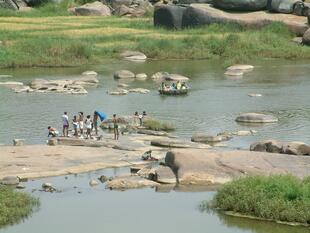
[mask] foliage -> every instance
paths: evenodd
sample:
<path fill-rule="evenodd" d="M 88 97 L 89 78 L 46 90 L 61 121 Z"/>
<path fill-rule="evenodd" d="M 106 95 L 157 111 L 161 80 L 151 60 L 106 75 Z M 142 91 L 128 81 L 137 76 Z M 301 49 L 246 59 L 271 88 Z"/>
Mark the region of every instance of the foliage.
<path fill-rule="evenodd" d="M 27 217 L 33 212 L 34 208 L 39 206 L 39 202 L 38 199 L 34 198 L 27 194 L 26 193 L 14 191 L 14 189 L 3 186 L 0 186 L 0 227 L 8 224 L 12 224 L 17 222 L 26 217 Z"/>
<path fill-rule="evenodd" d="M 243 214 L 271 220 L 289 222 L 296 222 L 310 224 L 310 177 L 300 180 L 299 178 L 289 175 L 274 175 L 270 176 L 250 176 L 238 179 L 228 183 L 219 189 L 210 206 L 226 211 L 231 211 Z M 208 206 L 203 203 L 201 208 L 207 208 Z"/>
<path fill-rule="evenodd" d="M 144 126 L 148 129 L 158 131 L 171 131 L 175 130 L 175 126 L 173 124 L 159 121 L 157 120 L 151 119 L 147 119 L 143 121 L 143 126 Z"/>

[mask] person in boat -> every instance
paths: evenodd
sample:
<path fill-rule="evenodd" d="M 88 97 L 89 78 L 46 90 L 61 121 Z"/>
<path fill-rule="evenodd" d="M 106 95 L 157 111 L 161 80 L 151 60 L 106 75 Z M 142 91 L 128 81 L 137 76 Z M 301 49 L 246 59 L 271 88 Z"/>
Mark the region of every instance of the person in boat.
<path fill-rule="evenodd" d="M 50 126 L 48 126 L 47 130 L 48 128 L 48 137 L 52 136 L 50 137 L 56 137 L 60 134 L 59 133 L 57 129 Z"/>
<path fill-rule="evenodd" d="M 85 121 L 86 132 L 86 136 L 87 140 L 89 138 L 91 138 L 92 122 L 90 114 L 89 116 L 88 114 Z"/>
<path fill-rule="evenodd" d="M 73 118 L 72 122 L 74 130 L 74 136 L 76 136 L 77 138 L 78 134 L 79 123 L 76 114 Z"/>
<path fill-rule="evenodd" d="M 176 84 L 174 83 L 173 82 L 170 89 L 172 90 L 176 90 Z"/>
<path fill-rule="evenodd" d="M 98 136 L 98 115 L 97 111 L 95 111 L 93 117 L 93 129 L 95 129 L 95 135 Z"/>
<path fill-rule="evenodd" d="M 177 81 L 176 85 L 176 89 L 179 90 L 180 90 L 182 86 L 180 81 Z"/>
<path fill-rule="evenodd" d="M 118 127 L 119 128 L 116 116 L 116 114 L 113 114 L 113 124 L 114 128 L 113 126 L 114 132 L 114 140 L 118 140 L 119 138 L 119 131 Z"/>
<path fill-rule="evenodd" d="M 188 88 L 185 82 L 183 82 L 181 86 L 181 89 L 187 89 Z"/>

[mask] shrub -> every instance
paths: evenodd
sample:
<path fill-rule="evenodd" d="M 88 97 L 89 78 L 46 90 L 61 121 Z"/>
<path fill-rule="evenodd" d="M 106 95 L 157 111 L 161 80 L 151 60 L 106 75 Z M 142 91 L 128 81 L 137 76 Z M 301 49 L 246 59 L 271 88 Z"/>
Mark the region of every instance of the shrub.
<path fill-rule="evenodd" d="M 309 177 L 303 180 L 290 175 L 274 175 L 272 176 L 251 176 L 237 179 L 224 185 L 223 187 L 219 189 L 212 202 L 208 204 L 204 203 L 201 206 L 202 210 L 210 207 L 226 211 L 231 211 L 243 214 L 276 221 L 295 222 L 310 224 L 310 186 Z"/>
<path fill-rule="evenodd" d="M 2 186 L 0 186 L 0 227 L 4 225 L 11 224 L 15 223 L 26 217 L 27 217 L 34 211 L 35 207 L 39 207 L 39 203 L 38 199 L 34 198 L 29 195 L 25 193 L 15 191 L 14 189 Z"/>

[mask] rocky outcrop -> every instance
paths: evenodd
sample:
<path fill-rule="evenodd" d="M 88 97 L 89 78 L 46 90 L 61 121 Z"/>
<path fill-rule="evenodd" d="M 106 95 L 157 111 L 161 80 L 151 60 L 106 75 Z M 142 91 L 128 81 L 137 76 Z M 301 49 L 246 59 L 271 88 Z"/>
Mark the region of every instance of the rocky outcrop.
<path fill-rule="evenodd" d="M 145 61 L 147 58 L 147 56 L 141 52 L 137 51 L 125 51 L 121 53 L 120 56 L 123 59 L 131 61 Z"/>
<path fill-rule="evenodd" d="M 220 152 L 212 152 L 207 150 L 187 149 L 179 149 L 167 152 L 165 160 L 165 164 L 171 168 L 180 184 L 221 184 L 231 180 L 237 177 L 248 175 L 258 175 L 281 174 L 285 174 L 289 173 L 299 177 L 305 177 L 310 175 L 310 157 L 306 156 L 280 155 L 260 152 L 242 151 Z"/>
<path fill-rule="evenodd" d="M 304 34 L 302 38 L 302 43 L 306 45 L 310 45 L 310 29 L 308 29 Z"/>
<path fill-rule="evenodd" d="M 74 13 L 79 16 L 109 16 L 111 15 L 111 11 L 109 7 L 98 1 L 96 1 L 96 2 L 84 4 L 84 5 L 74 8 Z"/>
<path fill-rule="evenodd" d="M 172 81 L 177 82 L 175 81 L 185 82 L 189 81 L 189 78 L 185 76 L 177 74 L 171 74 L 167 72 L 158 72 L 154 74 L 153 74 L 151 78 L 155 81 L 161 82 L 162 81 Z"/>
<path fill-rule="evenodd" d="M 279 120 L 275 117 L 271 115 L 262 114 L 258 113 L 243 113 L 245 114 L 240 114 L 236 119 L 237 122 L 244 123 L 273 123 L 278 121 Z"/>
<path fill-rule="evenodd" d="M 263 141 L 257 142 L 251 144 L 250 149 L 252 151 L 256 151 L 274 153 L 288 154 L 295 155 L 310 155 L 310 146 L 302 142 L 291 142 L 287 143 L 274 140 L 267 140 Z"/>
<path fill-rule="evenodd" d="M 4 0 L 0 1 L 0 9 L 3 8 L 13 10 L 21 10 L 27 7 L 27 5 L 25 1 L 21 0 Z"/>
<path fill-rule="evenodd" d="M 186 8 L 187 7 L 182 6 L 172 5 L 160 5 L 156 7 L 155 6 L 154 17 L 154 26 L 167 27 L 165 28 L 176 29 L 181 29 L 182 27 L 182 22 L 183 14 Z"/>
<path fill-rule="evenodd" d="M 300 2 L 303 2 L 299 0 L 269 0 L 268 9 L 268 10 L 272 12 L 283 13 L 289 14 L 293 13 L 295 5 Z"/>
<path fill-rule="evenodd" d="M 273 22 L 281 22 L 288 26 L 291 31 L 297 35 L 303 35 L 305 31 L 310 27 L 308 26 L 305 17 L 292 15 L 282 14 L 275 14 L 263 11 L 250 12 L 242 13 L 233 13 L 224 11 L 214 8 L 208 4 L 192 4 L 184 11 L 182 21 L 182 27 L 191 27 L 204 25 L 208 25 L 214 23 L 235 23 L 246 27 L 257 28 L 264 26 Z"/>
<path fill-rule="evenodd" d="M 213 1 L 214 6 L 220 9 L 234 11 L 257 11 L 265 9 L 267 6 L 267 0 L 254 0 L 256 1 L 250 0 L 215 0 L 217 1 Z"/>

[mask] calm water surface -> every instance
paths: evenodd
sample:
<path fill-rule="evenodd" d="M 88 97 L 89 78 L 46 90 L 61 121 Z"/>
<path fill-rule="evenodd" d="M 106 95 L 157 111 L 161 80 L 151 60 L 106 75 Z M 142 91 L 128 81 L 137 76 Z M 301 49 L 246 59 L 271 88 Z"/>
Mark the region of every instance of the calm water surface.
<path fill-rule="evenodd" d="M 152 189 L 132 190 L 123 192 L 119 191 L 112 191 L 105 189 L 103 183 L 93 188 L 89 187 L 88 183 L 91 178 L 96 178 L 102 174 L 108 175 L 116 175 L 123 171 L 118 170 L 109 169 L 91 173 L 62 177 L 50 178 L 26 183 L 29 192 L 33 189 L 40 189 L 42 182 L 52 182 L 57 189 L 62 191 L 59 193 L 48 193 L 37 191 L 32 192 L 35 196 L 40 197 L 42 207 L 29 218 L 18 224 L 1 229 L 0 232 L 7 233 L 23 233 L 27 232 L 36 233 L 43 233 L 68 232 L 81 233 L 90 232 L 94 233 L 111 232 L 117 233 L 132 232 L 142 233 L 143 232 L 155 233 L 162 232 L 168 232 L 189 233 L 187 232 L 204 233 L 206 232 L 215 233 L 309 233 L 310 229 L 302 227 L 291 227 L 273 223 L 243 219 L 216 214 L 201 212 L 198 207 L 201 200 L 210 200 L 215 192 L 182 192 L 177 189 L 169 192 L 163 192 Z"/>
<path fill-rule="evenodd" d="M 87 114 L 97 110 L 102 110 L 111 116 L 113 113 L 130 115 L 137 111 L 146 111 L 152 116 L 175 123 L 178 135 L 185 138 L 190 138 L 193 133 L 198 132 L 217 133 L 223 131 L 245 130 L 254 129 L 259 132 L 256 136 L 237 138 L 227 143 L 230 147 L 237 147 L 248 148 L 249 144 L 255 140 L 272 138 L 282 140 L 302 141 L 310 143 L 310 65 L 306 62 L 273 61 L 269 60 L 253 64 L 256 66 L 253 72 L 247 74 L 241 79 L 231 79 L 224 76 L 221 64 L 208 61 L 152 61 L 145 63 L 118 62 L 91 67 L 86 67 L 59 69 L 32 69 L 0 70 L 4 74 L 13 74 L 11 81 L 21 81 L 26 83 L 36 78 L 57 79 L 74 77 L 86 70 L 93 69 L 99 73 L 100 84 L 99 88 L 89 89 L 89 94 L 81 96 L 57 94 L 24 93 L 16 94 L 4 87 L 0 87 L 0 144 L 11 144 L 13 138 L 26 138 L 28 143 L 43 144 L 46 139 L 46 126 L 51 125 L 61 129 L 61 116 L 64 111 L 68 111 L 70 119 L 79 111 L 83 111 Z M 183 74 L 191 78 L 190 86 L 192 90 L 188 96 L 179 97 L 159 96 L 157 91 L 158 85 L 152 81 L 134 81 L 130 87 L 139 87 L 151 89 L 151 94 L 131 94 L 124 96 L 110 96 L 106 92 L 116 87 L 117 83 L 113 78 L 113 71 L 120 69 L 129 69 L 136 73 L 144 72 L 150 75 L 158 71 L 165 71 Z M 279 123 L 251 127 L 239 125 L 234 120 L 237 115 L 246 112 L 260 112 L 276 115 L 279 119 Z M 248 97 L 248 93 L 261 93 L 263 97 Z"/>

